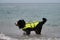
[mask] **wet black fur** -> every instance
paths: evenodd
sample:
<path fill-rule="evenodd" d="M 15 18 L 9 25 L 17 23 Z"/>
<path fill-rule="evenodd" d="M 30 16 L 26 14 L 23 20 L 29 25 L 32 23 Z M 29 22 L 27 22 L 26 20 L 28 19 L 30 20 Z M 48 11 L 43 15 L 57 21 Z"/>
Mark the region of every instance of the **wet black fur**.
<path fill-rule="evenodd" d="M 28 35 L 29 35 L 31 31 L 35 31 L 37 35 L 38 34 L 41 34 L 42 27 L 43 25 L 47 20 L 46 18 L 42 18 L 42 21 L 40 22 L 39 23 L 36 27 L 32 29 L 33 28 L 28 28 L 22 31 L 25 31 L 27 36 Z M 17 22 L 19 29 L 20 29 L 26 26 L 24 25 L 26 24 L 24 20 L 20 20 Z"/>

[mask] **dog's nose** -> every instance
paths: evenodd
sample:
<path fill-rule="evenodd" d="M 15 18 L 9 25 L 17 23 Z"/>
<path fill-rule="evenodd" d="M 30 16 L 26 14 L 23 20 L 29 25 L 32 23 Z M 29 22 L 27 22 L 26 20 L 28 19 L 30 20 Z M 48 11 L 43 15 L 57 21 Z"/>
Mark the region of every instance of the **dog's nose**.
<path fill-rule="evenodd" d="M 15 24 L 17 27 L 17 22 Z"/>
<path fill-rule="evenodd" d="M 15 24 L 16 26 L 16 23 Z"/>
<path fill-rule="evenodd" d="M 16 22 L 15 25 L 18 26 L 20 25 Z"/>

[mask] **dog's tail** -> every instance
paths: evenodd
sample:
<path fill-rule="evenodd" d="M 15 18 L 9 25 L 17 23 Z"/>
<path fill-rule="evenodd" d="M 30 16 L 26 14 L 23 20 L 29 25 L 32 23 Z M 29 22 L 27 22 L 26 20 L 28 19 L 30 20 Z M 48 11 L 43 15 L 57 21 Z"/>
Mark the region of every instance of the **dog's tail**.
<path fill-rule="evenodd" d="M 42 18 L 43 22 L 43 24 L 48 20 L 46 18 Z"/>

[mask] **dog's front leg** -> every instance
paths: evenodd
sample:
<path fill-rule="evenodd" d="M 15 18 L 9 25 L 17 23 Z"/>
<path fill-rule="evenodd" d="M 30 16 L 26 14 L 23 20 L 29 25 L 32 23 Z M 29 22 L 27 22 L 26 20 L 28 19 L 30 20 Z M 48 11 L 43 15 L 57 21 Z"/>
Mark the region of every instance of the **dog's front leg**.
<path fill-rule="evenodd" d="M 26 32 L 26 35 L 30 36 L 28 35 L 30 35 L 30 31 L 28 29 Z"/>
<path fill-rule="evenodd" d="M 24 31 L 23 35 L 26 35 L 26 32 Z"/>
<path fill-rule="evenodd" d="M 24 31 L 23 35 L 28 35 L 29 36 L 30 35 L 30 31 Z"/>

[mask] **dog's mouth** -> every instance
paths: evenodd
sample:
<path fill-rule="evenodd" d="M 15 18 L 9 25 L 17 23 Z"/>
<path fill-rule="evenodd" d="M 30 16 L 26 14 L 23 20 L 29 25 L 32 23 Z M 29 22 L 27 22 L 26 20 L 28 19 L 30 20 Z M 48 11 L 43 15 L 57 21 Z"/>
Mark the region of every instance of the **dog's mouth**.
<path fill-rule="evenodd" d="M 15 23 L 16 26 L 19 26 L 19 24 Z"/>

